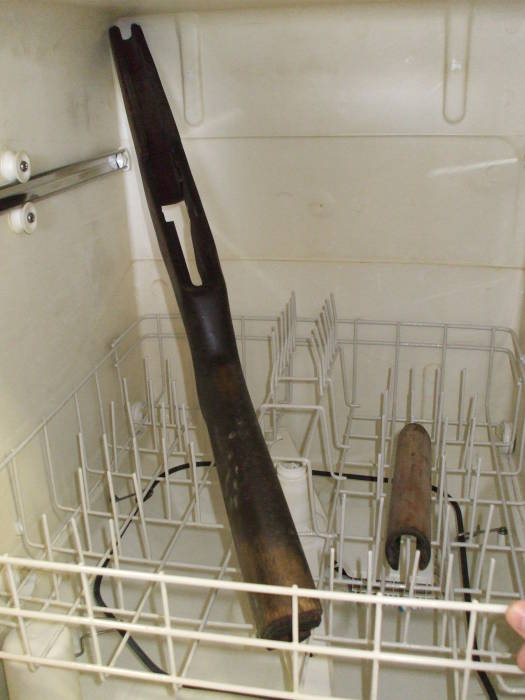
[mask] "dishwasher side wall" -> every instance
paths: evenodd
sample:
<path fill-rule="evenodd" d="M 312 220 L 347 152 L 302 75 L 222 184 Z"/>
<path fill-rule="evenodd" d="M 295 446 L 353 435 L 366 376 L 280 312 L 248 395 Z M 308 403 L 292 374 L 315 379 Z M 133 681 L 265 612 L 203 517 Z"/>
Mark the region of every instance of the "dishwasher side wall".
<path fill-rule="evenodd" d="M 234 311 L 268 313 L 282 307 L 292 288 L 297 292 L 299 313 L 317 313 L 321 298 L 334 291 L 341 315 L 379 319 L 420 320 L 518 325 L 522 309 L 523 263 L 523 153 L 525 125 L 525 94 L 521 88 L 520 67 L 525 59 L 525 8 L 522 3 L 364 2 L 308 8 L 205 12 L 136 16 L 144 29 L 177 121 L 217 241 Z M 137 286 L 141 311 L 155 311 L 172 303 L 151 227 L 146 235 L 138 188 L 129 199 L 138 205 L 132 222 Z"/>
<path fill-rule="evenodd" d="M 7 214 L 0 215 L 0 285 L 2 342 L 0 346 L 0 455 L 16 445 L 72 388 L 108 348 L 108 342 L 136 317 L 130 258 L 123 176 L 116 173 L 37 203 L 38 227 L 33 235 L 14 234 L 8 227 Z M 119 145 L 118 121 L 107 31 L 111 19 L 98 9 L 56 5 L 45 2 L 17 0 L 0 3 L 0 65 L 2 88 L 0 107 L 0 147 L 28 151 L 34 174 L 110 151 Z M 8 474 L 6 469 L 0 475 L 1 551 L 16 551 L 19 540 L 15 531 L 16 514 L 11 511 Z M 46 510 L 48 495 L 41 468 L 36 469 L 31 491 L 36 513 Z"/>

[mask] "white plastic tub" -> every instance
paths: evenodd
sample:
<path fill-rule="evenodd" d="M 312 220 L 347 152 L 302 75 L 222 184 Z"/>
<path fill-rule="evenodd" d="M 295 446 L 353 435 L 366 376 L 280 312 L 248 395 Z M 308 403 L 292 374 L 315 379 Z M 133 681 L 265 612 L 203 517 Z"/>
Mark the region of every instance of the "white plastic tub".
<path fill-rule="evenodd" d="M 525 63 L 525 3 L 496 1 L 298 3 L 285 7 L 273 2 L 49 2 L 8 0 L 0 4 L 1 71 L 0 152 L 29 154 L 32 175 L 128 148 L 132 166 L 35 203 L 33 234 L 12 232 L 7 214 L 0 214 L 2 342 L 0 349 L 0 491 L 3 582 L 0 621 L 17 644 L 5 645 L 0 657 L 38 692 L 38 666 L 68 670 L 86 698 L 218 697 L 219 690 L 258 697 L 398 699 L 414 694 L 461 700 L 485 697 L 476 672 L 486 670 L 499 698 L 525 695 L 524 681 L 513 662 L 519 644 L 502 619 L 508 603 L 524 596 L 525 504 L 521 495 L 524 454 L 522 321 L 525 107 L 521 68 Z M 308 645 L 256 640 L 242 584 L 214 470 L 196 465 L 211 458 L 197 402 L 188 348 L 148 214 L 109 50 L 107 31 L 114 22 L 127 32 L 132 21 L 142 25 L 176 120 L 218 246 L 250 391 L 283 480 L 291 463 L 302 485 L 289 487 L 300 531 L 324 605 L 323 622 Z M 384 564 L 384 531 L 396 435 L 410 419 L 424 423 L 433 443 L 432 562 L 419 574 L 411 552 L 405 550 L 400 574 Z M 68 629 L 74 646 L 56 654 L 56 639 L 30 646 L 33 630 Z M 148 670 L 114 629 L 130 624 L 130 632 L 165 675 Z M 190 266 L 192 253 L 183 214 L 176 205 L 164 213 L 178 224 Z M 96 575 L 103 575 L 102 596 L 120 622 L 108 618 L 92 593 Z M 160 481 L 151 498 L 145 498 L 153 480 L 183 461 L 191 466 Z M 467 545 L 459 545 L 456 503 L 461 510 Z M 467 550 L 468 586 L 462 573 L 461 549 Z M 373 480 L 338 479 L 339 470 Z M 16 177 L 21 158 L 4 171 Z"/>

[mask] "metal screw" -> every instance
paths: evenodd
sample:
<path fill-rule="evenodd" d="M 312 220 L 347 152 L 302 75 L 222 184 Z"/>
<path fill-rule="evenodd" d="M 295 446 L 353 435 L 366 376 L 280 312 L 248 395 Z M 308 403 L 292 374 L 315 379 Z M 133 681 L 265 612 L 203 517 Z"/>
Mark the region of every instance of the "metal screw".
<path fill-rule="evenodd" d="M 22 160 L 20 163 L 20 170 L 23 172 L 27 172 L 29 168 L 29 165 L 27 161 L 26 160 Z"/>
<path fill-rule="evenodd" d="M 34 213 L 33 212 L 29 212 L 26 217 L 27 221 L 31 224 L 34 223 L 34 222 L 36 218 Z"/>

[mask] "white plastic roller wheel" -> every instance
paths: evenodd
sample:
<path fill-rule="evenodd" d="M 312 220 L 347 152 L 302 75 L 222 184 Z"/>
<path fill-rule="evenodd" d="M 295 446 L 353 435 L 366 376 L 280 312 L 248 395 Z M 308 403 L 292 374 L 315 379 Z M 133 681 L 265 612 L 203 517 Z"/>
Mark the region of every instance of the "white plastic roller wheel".
<path fill-rule="evenodd" d="M 31 175 L 31 165 L 29 157 L 27 153 L 23 151 L 15 152 L 8 150 L 0 154 L 0 179 L 7 183 L 12 183 L 18 181 L 23 184 L 28 181 Z"/>
<path fill-rule="evenodd" d="M 17 233 L 33 234 L 36 229 L 37 225 L 37 213 L 34 205 L 30 203 L 26 203 L 24 206 L 11 210 L 8 219 L 10 228 Z"/>

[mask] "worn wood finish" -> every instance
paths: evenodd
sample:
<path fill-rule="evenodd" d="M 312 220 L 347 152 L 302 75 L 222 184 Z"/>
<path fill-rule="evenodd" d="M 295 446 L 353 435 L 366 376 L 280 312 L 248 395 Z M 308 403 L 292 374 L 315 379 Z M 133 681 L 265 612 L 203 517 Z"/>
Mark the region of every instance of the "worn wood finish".
<path fill-rule="evenodd" d="M 131 38 L 124 41 L 118 27 L 110 28 L 110 39 L 125 105 L 135 145 L 147 201 L 160 246 L 186 330 L 192 355 L 199 401 L 209 434 L 237 555 L 244 580 L 256 583 L 313 588 L 314 582 L 254 410 L 241 368 L 229 307 L 227 292 L 212 234 L 188 164 L 174 119 L 141 28 L 133 24 Z M 291 600 L 288 596 L 252 595 L 250 599 L 259 637 L 285 640 L 291 638 Z M 191 235 L 202 286 L 192 285 L 174 224 L 166 222 L 162 213 L 162 206 L 185 201 L 191 225 Z M 300 599 L 299 604 L 299 638 L 304 639 L 321 621 L 321 607 L 318 599 Z"/>
<path fill-rule="evenodd" d="M 429 435 L 423 426 L 417 423 L 410 423 L 403 428 L 398 437 L 393 480 L 390 493 L 390 505 L 387 530 L 386 551 L 387 559 L 391 567 L 397 570 L 399 566 L 400 544 L 401 536 L 415 536 L 420 554 L 419 569 L 426 569 L 430 560 L 431 550 L 431 443 Z"/>

